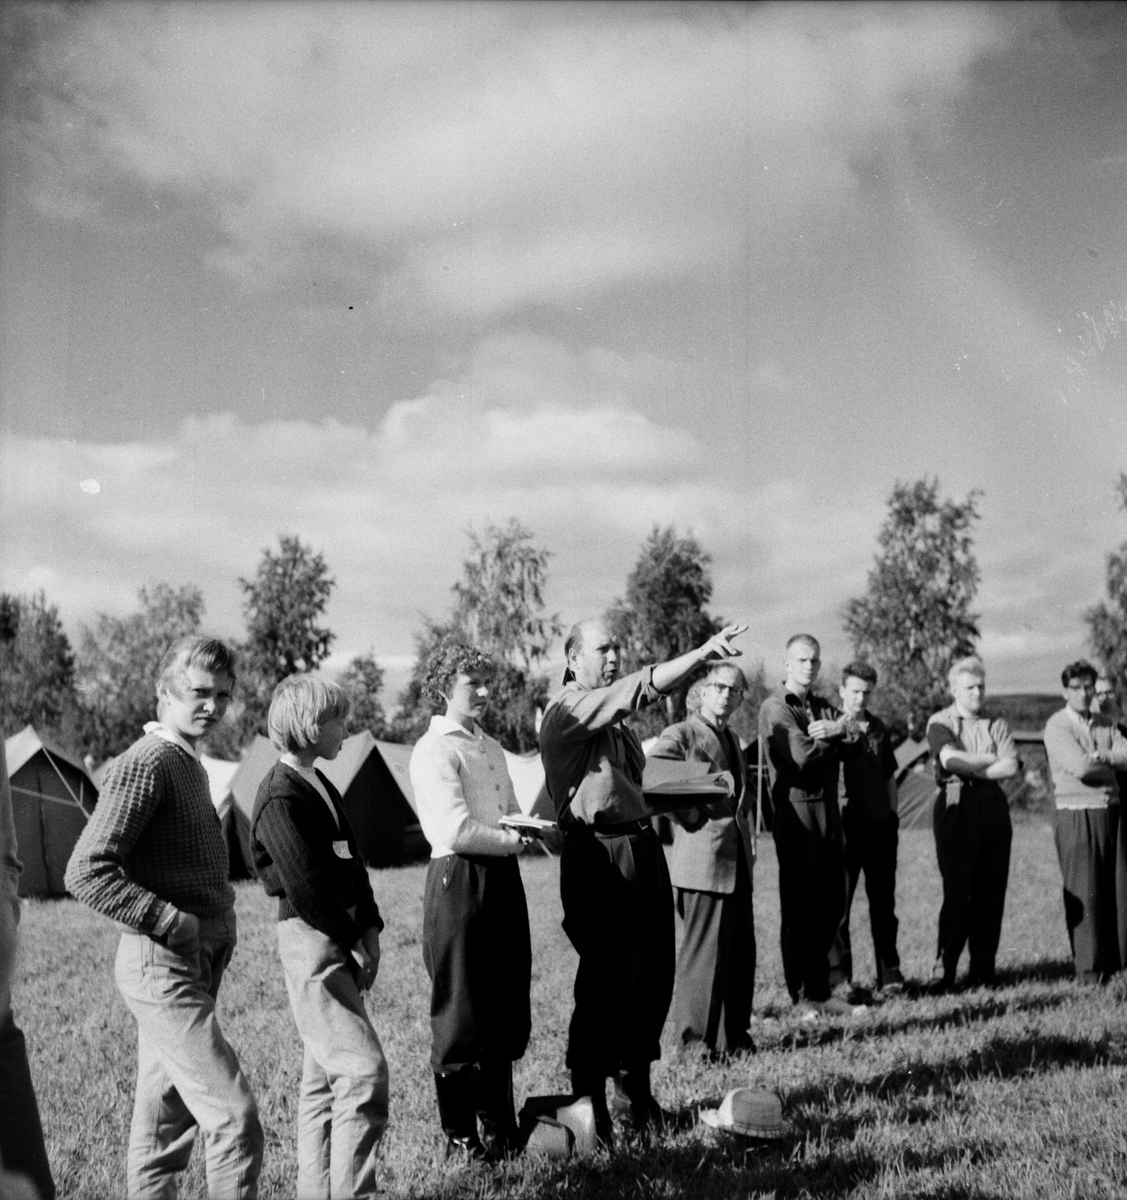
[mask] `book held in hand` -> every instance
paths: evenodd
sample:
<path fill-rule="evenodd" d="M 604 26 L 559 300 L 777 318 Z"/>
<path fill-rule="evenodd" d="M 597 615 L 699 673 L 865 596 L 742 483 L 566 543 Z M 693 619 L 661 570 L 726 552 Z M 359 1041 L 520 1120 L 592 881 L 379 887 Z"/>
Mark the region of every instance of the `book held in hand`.
<path fill-rule="evenodd" d="M 643 778 L 643 796 L 652 813 L 660 814 L 684 808 L 707 805 L 731 796 L 731 778 L 728 772 L 716 772 L 705 762 L 652 758 L 646 761 Z"/>
<path fill-rule="evenodd" d="M 549 832 L 558 831 L 558 824 L 553 821 L 522 814 L 513 814 L 501 817 L 498 822 L 502 827 L 511 828 L 523 836 L 540 837 Z"/>

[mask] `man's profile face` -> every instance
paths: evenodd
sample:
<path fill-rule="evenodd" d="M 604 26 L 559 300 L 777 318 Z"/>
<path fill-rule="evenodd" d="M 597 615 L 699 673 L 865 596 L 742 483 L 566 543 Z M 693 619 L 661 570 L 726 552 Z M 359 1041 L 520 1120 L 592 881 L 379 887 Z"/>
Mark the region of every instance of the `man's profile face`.
<path fill-rule="evenodd" d="M 1081 715 L 1087 715 L 1090 711 L 1095 694 L 1095 680 L 1088 675 L 1071 677 L 1063 691 L 1063 695 L 1069 708 Z"/>
<path fill-rule="evenodd" d="M 580 646 L 569 654 L 568 663 L 577 682 L 584 688 L 594 688 L 607 686 L 615 681 L 619 671 L 620 649 L 618 642 L 604 623 L 597 622 L 584 627 Z"/>
<path fill-rule="evenodd" d="M 842 710 L 847 717 L 855 718 L 860 716 L 866 707 L 870 696 L 874 689 L 873 683 L 854 676 L 848 676 L 839 689 L 842 705 Z"/>
<path fill-rule="evenodd" d="M 791 645 L 786 654 L 786 669 L 788 682 L 807 689 L 813 685 L 817 678 L 821 662 L 819 649 L 805 642 L 799 641 Z"/>

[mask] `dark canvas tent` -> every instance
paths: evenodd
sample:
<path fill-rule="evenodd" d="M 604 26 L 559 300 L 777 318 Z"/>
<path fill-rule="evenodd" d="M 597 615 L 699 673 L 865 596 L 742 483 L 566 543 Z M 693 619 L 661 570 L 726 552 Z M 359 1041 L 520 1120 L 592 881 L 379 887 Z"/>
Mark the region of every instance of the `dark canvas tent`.
<path fill-rule="evenodd" d="M 367 730 L 345 740 L 335 761 L 315 764 L 340 792 L 364 857 L 371 866 L 393 865 L 429 852 L 415 812 L 408 771 L 411 747 L 376 741 Z M 256 737 L 230 782 L 245 862 L 250 865 L 249 824 L 259 784 L 280 755 L 267 738 Z"/>
<path fill-rule="evenodd" d="M 18 853 L 23 865 L 19 886 L 20 896 L 65 895 L 63 878 L 67 863 L 76 842 L 97 802 L 98 791 L 94 782 L 80 761 L 41 739 L 31 725 L 6 740 L 5 747 L 11 790 Z"/>

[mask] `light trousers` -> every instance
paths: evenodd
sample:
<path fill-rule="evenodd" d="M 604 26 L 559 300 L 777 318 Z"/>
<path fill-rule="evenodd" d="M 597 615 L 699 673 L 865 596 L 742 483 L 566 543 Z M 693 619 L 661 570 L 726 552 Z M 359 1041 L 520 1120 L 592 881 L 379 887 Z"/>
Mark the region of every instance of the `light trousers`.
<path fill-rule="evenodd" d="M 216 1018 L 215 998 L 236 942 L 234 910 L 218 918 L 201 918 L 199 947 L 189 953 L 171 949 L 147 935 L 129 932 L 121 936 L 115 966 L 117 987 L 138 1025 L 138 1074 L 127 1161 L 127 1193 L 131 1200 L 173 1200 L 177 1193 L 177 1174 L 187 1167 L 198 1128 L 203 1133 L 208 1192 L 212 1200 L 256 1200 L 264 1141 L 256 1103 L 247 1079 Z"/>
<path fill-rule="evenodd" d="M 350 955 L 334 941 L 296 916 L 278 923 L 278 944 L 293 1016 L 304 1046 L 303 1070 L 298 1108 L 296 1200 L 343 1200 L 374 1195 L 378 1147 L 388 1120 L 389 1080 L 387 1062 L 350 968 Z"/>

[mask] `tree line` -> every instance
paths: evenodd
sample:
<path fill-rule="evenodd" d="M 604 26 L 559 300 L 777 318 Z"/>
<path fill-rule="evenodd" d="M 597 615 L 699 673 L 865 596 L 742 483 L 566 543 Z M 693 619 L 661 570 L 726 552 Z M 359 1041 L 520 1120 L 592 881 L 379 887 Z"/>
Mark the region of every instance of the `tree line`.
<path fill-rule="evenodd" d="M 64 746 L 102 760 L 125 749 L 154 714 L 153 682 L 160 659 L 173 640 L 202 628 L 206 607 L 199 587 L 161 582 L 139 588 L 137 610 L 124 618 L 99 613 L 71 645 L 55 607 L 41 591 L 27 597 L 0 593 L 0 719 L 5 737 L 28 723 Z M 841 619 L 855 656 L 874 663 L 882 678 L 875 709 L 900 736 L 920 735 L 928 715 L 946 703 L 946 667 L 954 658 L 972 652 L 979 637 L 978 617 L 972 608 L 981 575 L 972 549 L 980 492 L 955 500 L 941 497 L 937 478 L 894 484 L 865 593 L 846 602 Z M 459 636 L 483 648 L 498 664 L 486 729 L 515 753 L 536 748 L 536 718 L 557 682 L 545 673 L 545 662 L 564 630 L 558 615 L 547 613 L 544 598 L 551 555 L 515 517 L 504 524 L 467 531 L 469 545 L 447 614 L 421 617 L 413 674 L 393 714 L 383 707 L 384 674 L 371 650 L 352 658 L 338 676 L 352 696 L 351 732 L 367 729 L 378 739 L 413 743 L 424 731 L 433 711 L 422 690 L 424 665 L 432 648 L 445 636 Z M 280 535 L 278 547 L 265 549 L 252 576 L 240 579 L 245 625 L 237 702 L 228 721 L 208 739 L 210 753 L 233 758 L 264 728 L 270 697 L 276 684 L 288 675 L 322 667 L 336 638 L 324 619 L 336 582 L 323 556 L 292 535 Z M 604 614 L 622 643 L 624 672 L 685 653 L 726 623 L 710 610 L 713 588 L 710 557 L 694 535 L 655 525 L 643 543 L 623 589 Z M 1127 692 L 1127 540 L 1107 557 L 1107 597 L 1085 613 L 1091 648 L 1121 694 Z M 757 707 L 774 683 L 761 662 L 745 666 L 749 689 L 731 724 L 748 741 L 755 736 Z M 659 705 L 632 718 L 643 737 L 684 716 L 691 679 Z M 1116 485 L 1127 512 L 1127 473 Z M 822 683 L 831 699 L 837 681 L 827 677 Z"/>

